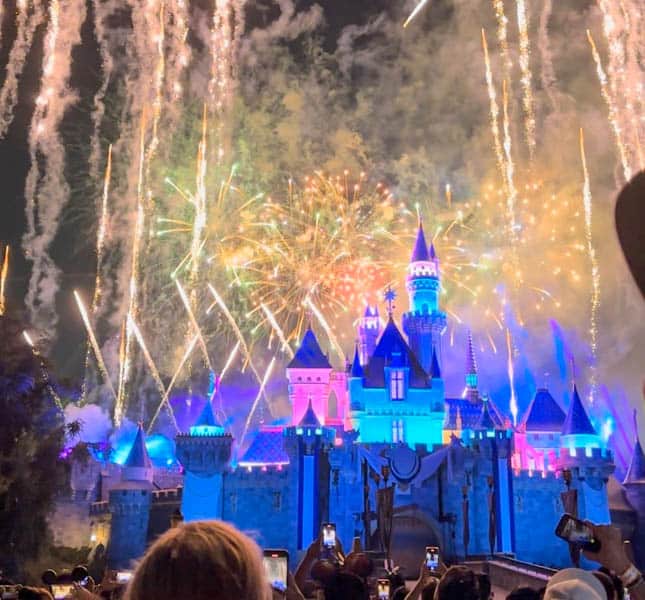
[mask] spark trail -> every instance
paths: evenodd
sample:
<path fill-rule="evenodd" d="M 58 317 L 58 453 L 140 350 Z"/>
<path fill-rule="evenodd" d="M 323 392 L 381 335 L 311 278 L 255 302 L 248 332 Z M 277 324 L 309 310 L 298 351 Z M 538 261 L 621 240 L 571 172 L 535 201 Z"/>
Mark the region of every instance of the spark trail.
<path fill-rule="evenodd" d="M 584 142 L 583 128 L 580 128 L 580 153 L 584 180 L 583 185 L 583 197 L 586 245 L 591 269 L 591 284 L 592 288 L 590 302 L 590 328 L 592 359 L 590 374 L 590 394 L 589 399 L 592 404 L 596 400 L 597 386 L 596 368 L 597 354 L 598 331 L 597 318 L 600 301 L 600 284 L 599 267 L 593 242 L 592 225 L 592 198 Z"/>
<path fill-rule="evenodd" d="M 212 371 L 212 367 L 206 343 L 198 323 L 194 315 L 189 298 L 178 279 L 175 278 L 175 282 L 180 296 L 188 315 L 191 324 L 197 336 L 204 359 L 208 367 L 208 369 Z"/>
<path fill-rule="evenodd" d="M 503 86 L 503 115 L 504 147 L 506 174 L 506 202 L 507 216 L 509 224 L 509 232 L 513 255 L 513 262 L 515 271 L 514 278 L 517 287 L 521 281 L 521 275 L 519 271 L 519 261 L 517 253 L 517 233 L 516 212 L 515 208 L 517 197 L 517 192 L 514 181 L 514 165 L 512 157 L 510 122 L 508 106 L 508 92 L 505 80 Z"/>
<path fill-rule="evenodd" d="M 498 167 L 504 180 L 506 178 L 504 154 L 500 138 L 499 121 L 499 109 L 493 80 L 486 36 L 484 28 L 481 29 L 482 40 L 482 46 L 484 54 L 485 66 L 485 74 L 490 106 L 490 119 L 495 151 Z"/>
<path fill-rule="evenodd" d="M 420 12 L 428 2 L 430 0 L 420 0 L 413 10 L 403 23 L 403 28 L 406 28 L 412 21 Z"/>
<path fill-rule="evenodd" d="M 41 355 L 27 331 L 23 331 L 23 337 L 32 350 L 34 356 L 38 359 L 43 377 L 49 392 L 54 399 L 57 406 L 61 411 L 64 408 L 60 397 L 54 389 L 51 383 L 47 369 Z"/>
<path fill-rule="evenodd" d="M 587 37 L 590 44 L 594 61 L 596 65 L 596 70 L 600 85 L 603 98 L 607 106 L 609 115 L 609 122 L 614 135 L 625 180 L 629 181 L 632 175 L 632 171 L 629 162 L 621 128 L 617 113 L 616 105 L 610 91 L 608 79 L 603 67 L 602 62 L 593 38 L 590 31 L 587 29 Z"/>
<path fill-rule="evenodd" d="M 80 295 L 75 289 L 73 294 L 86 329 L 89 341 L 94 352 L 97 363 L 102 376 L 105 382 L 108 386 L 116 401 L 117 396 L 104 361 L 100 347 L 97 341 L 91 325 L 88 313 Z"/>
<path fill-rule="evenodd" d="M 6 283 L 8 275 L 9 263 L 10 249 L 9 245 L 5 246 L 4 255 L 2 266 L 0 273 L 0 316 L 4 315 L 6 310 Z"/>
<path fill-rule="evenodd" d="M 35 31 L 42 24 L 44 15 L 43 4 L 38 1 L 31 3 L 26 0 L 18 0 L 16 8 L 17 13 L 16 20 L 16 36 L 8 58 L 4 82 L 0 91 L 0 140 L 4 137 L 13 120 L 14 112 L 18 97 L 18 83 L 23 72 L 27 55 L 32 45 Z"/>
<path fill-rule="evenodd" d="M 239 447 L 242 447 L 247 433 L 251 423 L 252 418 L 264 393 L 265 388 L 274 367 L 276 359 L 273 357 L 270 362 L 261 381 L 260 387 L 252 405 L 246 420 L 242 434 L 240 438 Z"/>
<path fill-rule="evenodd" d="M 497 37 L 501 52 L 504 74 L 504 79 L 510 82 L 511 81 L 512 63 L 510 56 L 508 41 L 508 35 L 507 31 L 508 19 L 505 14 L 504 5 L 503 0 L 493 0 L 493 5 L 497 21 Z"/>
<path fill-rule="evenodd" d="M 282 344 L 281 348 L 283 352 L 285 351 L 289 354 L 290 358 L 294 358 L 294 353 L 285 337 L 283 332 L 273 314 L 267 306 L 263 303 L 261 303 L 261 307 L 268 321 L 278 337 Z"/>
<path fill-rule="evenodd" d="M 519 34 L 519 62 L 521 73 L 521 83 L 523 91 L 523 106 L 525 117 L 525 134 L 531 160 L 534 153 L 536 144 L 535 137 L 535 130 L 536 124 L 535 120 L 534 103 L 532 88 L 532 76 L 530 66 L 530 46 L 528 30 L 528 20 L 525 0 L 516 0 L 518 28 Z"/>
<path fill-rule="evenodd" d="M 507 365 L 507 371 L 510 387 L 510 402 L 509 407 L 513 420 L 514 427 L 517 425 L 518 408 L 516 395 L 515 391 L 514 370 L 511 335 L 510 331 L 507 327 L 506 330 Z"/>

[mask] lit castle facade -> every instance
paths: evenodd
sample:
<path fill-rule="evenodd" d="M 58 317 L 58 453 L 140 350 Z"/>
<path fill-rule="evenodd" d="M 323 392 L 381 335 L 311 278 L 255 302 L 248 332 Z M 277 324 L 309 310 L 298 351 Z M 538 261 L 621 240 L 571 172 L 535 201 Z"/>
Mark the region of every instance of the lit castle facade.
<path fill-rule="evenodd" d="M 555 524 L 565 510 L 596 522 L 610 522 L 608 483 L 614 469 L 612 458 L 590 421 L 575 386 L 569 408 L 565 412 L 545 388 L 538 390 L 520 424 L 515 428 L 492 400 L 480 394 L 476 358 L 470 336 L 465 351 L 465 390 L 461 398 L 446 397 L 442 375 L 442 338 L 447 318 L 441 310 L 439 259 L 420 226 L 405 280 L 409 303 L 400 328 L 392 317 L 392 294 L 387 294 L 387 317 L 382 321 L 376 308 L 368 307 L 360 321 L 354 357 L 343 369 L 335 369 L 321 348 L 312 329 L 308 329 L 286 371 L 292 415 L 290 426 L 262 427 L 238 460 L 233 462 L 234 439 L 217 421 L 209 401 L 191 430 L 176 437 L 176 455 L 184 471 L 176 486 L 155 484 L 141 427 L 118 482 L 91 508 L 92 542 L 106 546 L 109 565 L 122 567 L 139 556 L 148 541 L 169 525 L 171 512 L 180 507 L 184 520 L 223 518 L 253 536 L 264 547 L 287 548 L 294 557 L 317 537 L 322 522 L 334 522 L 345 545 L 358 535 L 367 549 L 390 550 L 396 562 L 415 570 L 425 545 L 439 545 L 446 560 L 505 552 L 525 561 L 557 567 L 570 565 L 569 548 L 554 537 Z M 645 515 L 645 459 L 638 443 L 625 487 L 630 505 Z M 636 524 L 643 536 L 644 523 Z"/>

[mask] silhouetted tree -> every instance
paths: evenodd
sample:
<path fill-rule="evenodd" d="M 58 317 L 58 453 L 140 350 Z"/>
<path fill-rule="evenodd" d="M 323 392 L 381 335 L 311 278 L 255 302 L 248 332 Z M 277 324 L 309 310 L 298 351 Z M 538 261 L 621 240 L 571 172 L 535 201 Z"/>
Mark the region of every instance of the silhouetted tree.
<path fill-rule="evenodd" d="M 21 334 L 25 326 L 12 316 L 0 316 L 0 453 L 0 569 L 8 576 L 20 578 L 26 560 L 36 557 L 48 542 L 48 530 L 46 518 L 56 494 L 65 484 L 65 469 L 59 457 L 63 447 L 66 432 L 63 416 L 51 396 L 41 359 L 35 356 Z"/>

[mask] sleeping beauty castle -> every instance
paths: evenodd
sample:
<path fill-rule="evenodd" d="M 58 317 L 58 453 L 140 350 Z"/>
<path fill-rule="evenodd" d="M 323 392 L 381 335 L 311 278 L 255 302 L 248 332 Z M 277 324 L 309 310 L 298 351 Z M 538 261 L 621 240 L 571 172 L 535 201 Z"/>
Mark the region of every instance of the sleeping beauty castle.
<path fill-rule="evenodd" d="M 554 536 L 555 525 L 564 511 L 598 523 L 618 522 L 632 541 L 642 564 L 645 526 L 645 458 L 638 442 L 624 484 L 615 481 L 613 458 L 590 420 L 575 385 L 569 407 L 562 407 L 546 389 L 539 389 L 517 426 L 479 388 L 477 361 L 471 338 L 464 349 L 464 392 L 458 397 L 447 396 L 442 375 L 442 340 L 447 318 L 440 308 L 440 261 L 420 225 L 404 282 L 410 305 L 398 324 L 392 314 L 393 293 L 386 293 L 387 315 L 382 319 L 376 308 L 368 307 L 359 322 L 354 356 L 341 370 L 334 367 L 323 351 L 312 328 L 307 329 L 286 371 L 292 416 L 289 425 L 261 427 L 243 454 L 232 461 L 233 438 L 217 420 L 208 399 L 195 425 L 175 438 L 176 454 L 181 470 L 174 478 L 151 464 L 141 426 L 123 466 L 93 461 L 72 467 L 73 499 L 60 511 L 84 511 L 94 553 L 103 552 L 110 567 L 124 568 L 141 555 L 150 541 L 178 520 L 224 519 L 251 535 L 261 546 L 288 549 L 293 558 L 317 538 L 322 523 L 333 522 L 346 547 L 357 536 L 364 548 L 392 556 L 397 564 L 410 565 L 414 575 L 425 545 L 438 545 L 445 559 L 461 560 L 476 556 L 507 555 L 522 561 L 557 567 L 571 565 L 569 547 Z"/>

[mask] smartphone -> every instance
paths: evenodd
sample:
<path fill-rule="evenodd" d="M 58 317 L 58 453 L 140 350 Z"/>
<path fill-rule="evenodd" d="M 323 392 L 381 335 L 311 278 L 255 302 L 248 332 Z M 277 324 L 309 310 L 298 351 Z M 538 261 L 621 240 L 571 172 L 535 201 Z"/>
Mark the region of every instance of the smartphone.
<path fill-rule="evenodd" d="M 133 575 L 132 571 L 117 571 L 116 576 L 116 582 L 124 584 L 129 582 L 131 579 Z"/>
<path fill-rule="evenodd" d="M 53 595 L 55 600 L 63 600 L 71 595 L 73 591 L 74 587 L 72 584 L 55 584 L 51 586 Z"/>
<path fill-rule="evenodd" d="M 273 589 L 283 592 L 287 590 L 288 562 L 289 555 L 287 550 L 279 549 L 268 549 L 263 551 L 263 560 L 266 577 Z"/>
<path fill-rule="evenodd" d="M 331 549 L 335 548 L 336 544 L 336 525 L 333 523 L 324 523 L 322 526 L 322 544 L 323 548 Z"/>
<path fill-rule="evenodd" d="M 378 579 L 377 584 L 377 596 L 378 600 L 389 600 L 390 596 L 390 581 L 387 579 Z"/>
<path fill-rule="evenodd" d="M 426 554 L 426 567 L 431 571 L 437 571 L 439 566 L 439 547 L 435 546 L 426 546 L 425 550 Z"/>
<path fill-rule="evenodd" d="M 600 548 L 600 542 L 593 537 L 593 530 L 588 524 L 581 520 L 576 518 L 569 514 L 565 513 L 561 518 L 556 527 L 555 534 L 566 541 L 582 548 L 596 553 Z"/>

